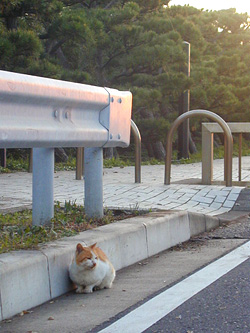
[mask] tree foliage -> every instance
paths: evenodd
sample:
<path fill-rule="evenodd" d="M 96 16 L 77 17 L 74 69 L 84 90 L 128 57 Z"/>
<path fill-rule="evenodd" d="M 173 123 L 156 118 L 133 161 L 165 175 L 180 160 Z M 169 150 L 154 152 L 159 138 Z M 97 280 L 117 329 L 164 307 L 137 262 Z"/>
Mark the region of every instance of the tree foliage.
<path fill-rule="evenodd" d="M 178 102 L 180 94 L 186 89 L 191 89 L 191 109 L 208 109 L 220 115 L 227 121 L 249 121 L 250 89 L 250 41 L 249 18 L 247 14 L 238 14 L 234 9 L 215 11 L 206 11 L 187 6 L 169 6 L 169 1 L 152 0 L 148 1 L 136 0 L 131 1 L 121 0 L 85 0 L 2 0 L 0 20 L 0 69 L 102 86 L 108 86 L 133 92 L 133 116 L 141 131 L 143 140 L 147 146 L 165 139 L 167 129 L 178 114 Z M 191 42 L 191 79 L 185 76 L 186 57 L 183 46 L 183 41 Z"/>

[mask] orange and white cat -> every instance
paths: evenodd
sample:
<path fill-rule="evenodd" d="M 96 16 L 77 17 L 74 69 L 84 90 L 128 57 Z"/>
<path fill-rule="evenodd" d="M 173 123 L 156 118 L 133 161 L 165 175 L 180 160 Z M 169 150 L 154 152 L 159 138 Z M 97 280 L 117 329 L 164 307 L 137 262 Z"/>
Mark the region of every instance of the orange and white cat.
<path fill-rule="evenodd" d="M 70 279 L 77 285 L 76 293 L 92 293 L 94 287 L 97 287 L 98 289 L 111 288 L 113 282 L 115 278 L 115 270 L 113 266 L 105 254 L 100 248 L 96 247 L 96 243 L 88 247 L 84 247 L 79 243 L 76 247 L 75 255 L 69 268 Z"/>

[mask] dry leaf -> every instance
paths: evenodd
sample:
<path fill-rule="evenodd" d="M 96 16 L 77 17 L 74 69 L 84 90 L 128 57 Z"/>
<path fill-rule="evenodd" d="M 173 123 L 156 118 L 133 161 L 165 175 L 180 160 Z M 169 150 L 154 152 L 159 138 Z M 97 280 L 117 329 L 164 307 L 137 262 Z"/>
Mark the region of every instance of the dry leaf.
<path fill-rule="evenodd" d="M 21 316 L 32 313 L 34 312 L 32 311 L 25 310 L 23 311 L 18 315 Z"/>
<path fill-rule="evenodd" d="M 51 316 L 47 319 L 50 320 L 54 320 L 54 317 Z"/>
<path fill-rule="evenodd" d="M 34 312 L 32 311 L 24 310 L 23 313 L 25 314 L 29 314 Z"/>

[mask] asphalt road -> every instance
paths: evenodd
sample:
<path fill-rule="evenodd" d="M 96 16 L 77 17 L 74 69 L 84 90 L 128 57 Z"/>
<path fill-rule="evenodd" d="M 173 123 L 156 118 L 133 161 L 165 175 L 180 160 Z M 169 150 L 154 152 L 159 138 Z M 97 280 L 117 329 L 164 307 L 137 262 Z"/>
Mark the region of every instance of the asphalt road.
<path fill-rule="evenodd" d="M 121 333 L 146 332 L 247 332 L 250 325 L 249 306 L 250 301 L 248 296 L 250 287 L 249 281 L 250 247 L 250 241 L 241 246 L 194 273 L 171 287 L 161 291 L 159 294 L 149 299 L 143 304 L 119 318 L 114 318 L 107 326 L 100 330 L 96 330 L 102 333 L 110 333 L 121 332 Z"/>
<path fill-rule="evenodd" d="M 145 332 L 149 333 L 154 332 L 181 332 L 185 333 L 190 332 L 215 332 L 219 333 L 224 332 L 242 332 L 246 333 L 250 332 L 250 283 L 249 279 L 250 265 L 250 260 L 248 260 L 225 275 L 201 292 L 194 296 L 188 301 L 183 304 L 149 328 Z"/>

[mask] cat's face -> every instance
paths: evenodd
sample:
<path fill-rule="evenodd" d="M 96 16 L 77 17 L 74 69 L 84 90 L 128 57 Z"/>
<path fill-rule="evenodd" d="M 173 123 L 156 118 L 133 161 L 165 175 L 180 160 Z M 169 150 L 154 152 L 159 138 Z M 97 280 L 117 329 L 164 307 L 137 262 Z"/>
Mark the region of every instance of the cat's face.
<path fill-rule="evenodd" d="M 76 248 L 76 264 L 87 269 L 93 269 L 97 266 L 99 258 L 98 257 L 94 250 L 96 245 L 97 244 L 94 244 L 89 247 L 84 247 L 79 243 Z"/>

